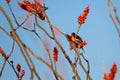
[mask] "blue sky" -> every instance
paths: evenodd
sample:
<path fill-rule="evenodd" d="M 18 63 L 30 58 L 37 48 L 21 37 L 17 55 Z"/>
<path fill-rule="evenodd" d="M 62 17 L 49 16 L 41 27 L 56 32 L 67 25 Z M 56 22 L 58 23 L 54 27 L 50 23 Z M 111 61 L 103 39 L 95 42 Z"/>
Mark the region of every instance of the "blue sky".
<path fill-rule="evenodd" d="M 53 24 L 59 28 L 59 29 L 65 33 L 70 34 L 72 33 L 70 32 L 76 32 L 78 27 L 77 18 L 83 11 L 85 7 L 89 5 L 90 9 L 90 11 L 85 22 L 82 26 L 80 30 L 79 35 L 84 39 L 82 40 L 86 40 L 88 44 L 85 47 L 85 55 L 88 60 L 89 60 L 91 69 L 90 74 L 93 79 L 94 80 L 102 80 L 103 78 L 102 64 L 104 63 L 105 65 L 106 71 L 109 72 L 109 70 L 113 62 L 116 62 L 118 66 L 118 72 L 116 76 L 116 80 L 120 79 L 120 52 L 120 40 L 118 37 L 118 35 L 114 26 L 108 15 L 108 11 L 107 0 L 98 0 L 100 1 L 95 0 L 89 1 L 91 0 L 45 0 L 44 2 L 48 8 L 46 12 L 52 24 Z M 43 47 L 36 37 L 32 33 L 28 33 L 21 29 L 19 30 L 18 31 L 19 35 L 22 39 L 24 43 L 28 45 L 31 49 L 46 60 L 48 59 L 44 57 L 47 56 L 43 53 L 44 51 Z M 63 55 L 60 51 L 59 56 L 59 60 L 57 64 L 58 70 L 62 75 L 67 75 L 63 77 L 67 80 L 70 79 L 71 73 L 72 75 L 71 70 L 66 60 L 65 61 Z M 17 45 L 15 45 L 16 47 L 14 52 L 10 59 L 15 61 L 15 66 L 18 62 L 19 63 L 23 66 L 24 69 L 27 69 L 27 67 L 22 56 L 20 53 Z M 7 36 L 7 39 L 1 30 L 0 33 L 0 46 L 8 53 L 11 47 L 11 43 L 9 38 Z M 48 75 L 46 75 L 52 79 L 53 79 L 53 76 L 48 76 L 51 74 L 44 64 L 40 63 L 36 60 L 33 61 L 36 65 L 36 69 L 41 71 L 38 73 L 41 75 L 43 80 L 48 80 L 44 77 L 47 77 L 42 73 L 48 73 Z M 69 51 L 69 45 L 67 41 L 64 36 L 59 36 L 58 39 L 72 60 L 73 60 L 74 56 L 73 51 Z M 8 80 L 10 76 L 11 78 L 10 80 L 16 79 L 11 69 L 8 64 L 5 68 L 5 70 L 1 79 L 4 80 Z M 11 5 L 16 16 L 23 16 L 27 14 L 25 11 L 19 9 L 17 5 L 16 1 L 11 1 Z M 3 26 L 8 31 L 10 30 L 8 26 L 9 26 L 0 12 L 0 25 Z M 118 0 L 114 0 L 113 2 L 118 10 L 118 14 L 120 14 L 120 8 L 119 10 L 120 4 L 119 6 L 120 1 Z M 5 1 L 0 1 L 0 5 L 3 6 L 6 11 L 10 14 L 10 13 L 6 4 Z M 37 32 L 42 35 L 44 40 L 48 39 L 43 32 L 39 31 Z M 49 31 L 48 26 L 46 23 L 42 22 L 41 21 L 41 25 L 46 27 L 45 28 Z M 26 80 L 28 77 L 29 72 L 30 71 L 26 70 L 26 74 L 23 80 Z M 79 69 L 79 74 L 82 75 L 83 80 L 85 76 L 84 75 L 81 69 Z M 2 64 L 3 59 L 0 55 L 0 64 Z M 54 42 L 50 41 L 52 48 L 55 44 Z M 15 24 L 11 15 L 9 15 L 11 18 L 13 22 L 13 24 Z M 61 69 L 61 65 L 63 65 L 62 67 Z M 31 25 L 30 28 L 32 27 Z"/>

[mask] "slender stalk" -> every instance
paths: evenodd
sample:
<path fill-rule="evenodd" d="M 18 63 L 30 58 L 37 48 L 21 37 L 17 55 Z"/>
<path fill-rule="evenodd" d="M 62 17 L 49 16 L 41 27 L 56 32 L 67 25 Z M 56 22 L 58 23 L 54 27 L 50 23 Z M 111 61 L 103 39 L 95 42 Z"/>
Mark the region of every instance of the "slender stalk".
<path fill-rule="evenodd" d="M 7 59 L 8 64 L 10 65 L 17 77 L 19 80 L 19 76 L 14 67 L 13 63 L 10 63 Z"/>
<path fill-rule="evenodd" d="M 13 42 L 11 50 L 8 57 L 10 57 L 12 54 L 14 50 L 15 43 L 14 39 Z"/>
<path fill-rule="evenodd" d="M 116 22 L 115 22 L 114 18 L 111 13 L 110 9 L 111 3 L 112 5 L 113 7 L 113 4 L 111 2 L 111 0 L 108 0 L 108 12 L 109 16 L 111 19 L 117 32 L 118 34 L 119 39 L 120 37 L 120 31 L 118 27 Z M 114 11 L 114 12 L 116 16 L 116 11 Z M 114 8 L 114 10 L 115 10 L 115 9 Z M 119 22 L 118 21 L 118 23 L 119 23 Z"/>
<path fill-rule="evenodd" d="M 16 30 L 15 31 L 25 23 L 29 17 L 29 15 L 26 17 L 24 21 L 20 24 L 18 22 L 14 14 L 10 5 L 9 3 L 8 6 L 10 10 L 10 12 L 11 12 L 15 22 L 16 23 L 18 27 L 14 29 Z"/>
<path fill-rule="evenodd" d="M 6 35 L 10 37 L 10 35 L 4 28 L 0 26 L 0 30 L 2 30 Z"/>
<path fill-rule="evenodd" d="M 41 29 L 50 39 L 54 39 L 53 38 L 43 27 L 39 24 L 37 19 L 37 15 L 35 15 L 35 22 L 39 29 Z"/>
<path fill-rule="evenodd" d="M 4 68 L 6 64 L 6 60 L 4 60 L 2 67 L 0 71 L 0 77 L 1 77 L 4 70 Z"/>
<path fill-rule="evenodd" d="M 87 61 L 83 55 L 83 52 L 82 55 L 83 59 L 87 62 L 88 68 L 88 72 L 83 65 L 79 54 L 78 56 L 79 64 L 85 73 L 86 75 L 86 80 L 92 80 L 92 79 L 89 74 L 89 68 L 90 68 L 88 60 Z"/>
<path fill-rule="evenodd" d="M 111 0 L 110 1 L 111 7 L 113 8 L 114 14 L 115 17 L 117 22 L 118 22 L 118 23 L 120 27 L 120 20 L 117 14 L 117 10 L 115 6 L 114 5 Z"/>
<path fill-rule="evenodd" d="M 78 28 L 76 34 L 78 34 L 80 30 L 81 26 L 81 24 L 78 24 Z"/>

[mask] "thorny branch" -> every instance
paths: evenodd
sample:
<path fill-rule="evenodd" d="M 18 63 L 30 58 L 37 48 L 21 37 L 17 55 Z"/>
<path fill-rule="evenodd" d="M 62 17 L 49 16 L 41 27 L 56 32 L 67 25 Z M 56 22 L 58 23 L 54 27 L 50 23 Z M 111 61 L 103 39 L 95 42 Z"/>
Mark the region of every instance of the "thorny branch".
<path fill-rule="evenodd" d="M 46 34 L 49 38 L 53 39 L 52 35 L 51 37 L 50 35 L 44 28 L 37 23 L 36 23 L 38 27 L 39 28 L 43 31 L 45 32 L 43 33 L 47 33 Z"/>

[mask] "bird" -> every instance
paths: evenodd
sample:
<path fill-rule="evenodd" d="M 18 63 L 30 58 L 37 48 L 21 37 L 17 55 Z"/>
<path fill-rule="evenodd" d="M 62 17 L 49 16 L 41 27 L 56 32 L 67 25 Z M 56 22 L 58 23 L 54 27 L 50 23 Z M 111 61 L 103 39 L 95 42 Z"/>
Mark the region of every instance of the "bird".
<path fill-rule="evenodd" d="M 71 34 L 71 40 L 78 44 L 82 42 L 83 42 L 82 38 L 73 32 Z"/>
<path fill-rule="evenodd" d="M 73 32 L 71 34 L 71 39 L 76 45 L 77 43 L 77 48 L 81 48 L 83 51 L 84 52 L 85 52 L 83 46 L 80 46 L 81 42 L 82 44 L 83 42 L 82 38 Z"/>

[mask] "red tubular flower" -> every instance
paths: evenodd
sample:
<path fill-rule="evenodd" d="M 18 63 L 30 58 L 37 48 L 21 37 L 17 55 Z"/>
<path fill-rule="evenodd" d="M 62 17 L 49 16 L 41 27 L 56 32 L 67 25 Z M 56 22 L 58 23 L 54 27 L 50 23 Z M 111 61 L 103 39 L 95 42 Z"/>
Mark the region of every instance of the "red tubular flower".
<path fill-rule="evenodd" d="M 80 43 L 80 46 L 81 48 L 85 46 L 87 43 L 88 42 L 84 41 Z"/>
<path fill-rule="evenodd" d="M 104 73 L 104 80 L 110 80 L 110 78 L 108 74 L 106 73 Z"/>
<path fill-rule="evenodd" d="M 85 20 L 85 17 L 84 17 L 80 15 L 78 18 L 78 22 L 79 24 L 83 24 Z"/>
<path fill-rule="evenodd" d="M 11 0 L 6 0 L 7 3 L 10 3 Z"/>
<path fill-rule="evenodd" d="M 87 6 L 84 10 L 82 14 L 83 15 L 78 16 L 78 24 L 83 24 L 84 23 L 87 16 L 89 12 L 89 6 Z"/>
<path fill-rule="evenodd" d="M 110 71 L 109 75 L 110 79 L 110 80 L 114 80 L 115 76 L 115 75 L 117 72 L 117 67 L 116 63 L 113 63 L 111 68 Z"/>
<path fill-rule="evenodd" d="M 30 7 L 36 10 L 38 10 L 44 7 L 39 3 L 35 2 L 37 3 L 32 2 L 34 3 L 31 3 Z M 27 4 L 27 6 L 28 6 L 28 5 Z"/>
<path fill-rule="evenodd" d="M 114 80 L 115 76 L 117 72 L 117 67 L 116 63 L 113 63 L 113 64 L 110 70 L 110 73 L 106 74 L 108 73 L 104 73 L 104 80 Z"/>
<path fill-rule="evenodd" d="M 1 47 L 0 49 L 0 53 L 3 57 L 6 61 L 8 58 L 8 57 L 2 49 Z"/>
<path fill-rule="evenodd" d="M 23 1 L 26 6 L 31 6 L 31 3 L 27 0 L 25 0 Z"/>
<path fill-rule="evenodd" d="M 52 50 L 54 62 L 57 62 L 58 60 L 58 51 L 56 47 L 54 47 L 53 52 Z"/>
<path fill-rule="evenodd" d="M 84 11 L 82 15 L 83 16 L 87 16 L 89 12 L 89 6 L 87 6 L 84 10 Z"/>
<path fill-rule="evenodd" d="M 114 80 L 115 75 L 110 73 L 108 75 L 109 80 Z"/>
<path fill-rule="evenodd" d="M 38 13 L 38 15 L 41 20 L 45 20 L 45 16 L 44 13 Z"/>
<path fill-rule="evenodd" d="M 32 12 L 31 11 L 30 7 L 23 3 L 19 2 L 18 3 L 19 7 L 24 10 L 28 12 Z"/>
<path fill-rule="evenodd" d="M 113 64 L 110 70 L 110 73 L 115 74 L 117 73 L 117 67 L 116 63 L 113 63 Z"/>
<path fill-rule="evenodd" d="M 19 64 L 17 64 L 16 68 L 19 73 L 21 70 L 21 65 Z"/>
<path fill-rule="evenodd" d="M 25 75 L 25 71 L 23 70 L 22 70 L 19 76 L 20 80 L 22 80 L 23 76 Z"/>

